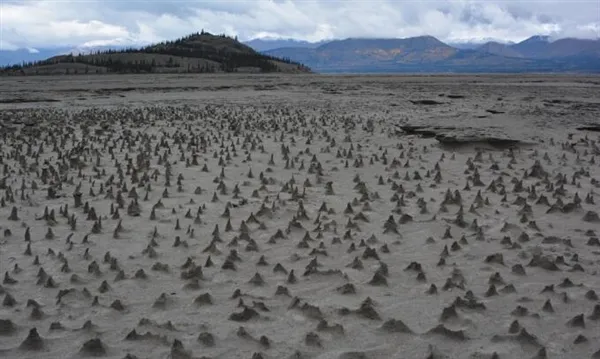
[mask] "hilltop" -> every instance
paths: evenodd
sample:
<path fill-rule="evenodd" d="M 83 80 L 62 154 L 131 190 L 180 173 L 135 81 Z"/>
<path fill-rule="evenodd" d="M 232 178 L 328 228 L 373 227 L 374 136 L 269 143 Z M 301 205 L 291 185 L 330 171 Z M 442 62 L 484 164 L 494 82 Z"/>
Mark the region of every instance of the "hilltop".
<path fill-rule="evenodd" d="M 229 72 L 282 72 L 291 73 L 310 72 L 309 68 L 300 63 L 287 59 L 260 53 L 235 39 L 224 35 L 214 35 L 204 31 L 171 41 L 167 41 L 139 48 L 128 48 L 117 50 L 107 50 L 84 54 L 71 54 L 55 56 L 42 60 L 4 67 L 0 71 L 9 74 L 79 74 L 102 73 L 206 73 Z"/>

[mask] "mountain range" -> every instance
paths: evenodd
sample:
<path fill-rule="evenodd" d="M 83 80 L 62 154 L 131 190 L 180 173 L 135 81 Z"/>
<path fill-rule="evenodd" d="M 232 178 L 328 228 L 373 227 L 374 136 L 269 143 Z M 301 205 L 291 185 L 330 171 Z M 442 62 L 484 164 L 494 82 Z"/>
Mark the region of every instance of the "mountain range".
<path fill-rule="evenodd" d="M 517 43 L 503 43 L 491 41 L 482 44 L 472 43 L 445 43 L 431 36 L 422 36 L 399 39 L 395 38 L 357 38 L 312 42 L 290 39 L 254 39 L 244 43 L 246 50 L 252 49 L 265 55 L 303 64 L 317 72 L 327 73 L 346 72 L 351 73 L 368 72 L 600 72 L 600 39 L 593 40 L 566 38 L 552 41 L 549 37 L 537 35 Z M 123 47 L 115 49 L 109 47 L 93 48 L 63 47 L 50 49 L 20 49 L 16 51 L 0 50 L 0 66 L 25 62 L 37 61 L 68 54 L 87 54 L 110 50 L 122 51 Z"/>
<path fill-rule="evenodd" d="M 489 42 L 476 46 L 451 46 L 431 36 L 420 36 L 401 39 L 374 39 L 354 38 L 330 41 L 315 47 L 301 46 L 293 46 L 270 49 L 262 52 L 271 56 L 288 59 L 305 64 L 317 72 L 503 72 L 600 72 L 600 40 L 592 40 L 569 38 L 552 41 L 546 36 L 534 36 L 518 43 L 508 44 Z"/>
<path fill-rule="evenodd" d="M 254 39 L 244 42 L 247 45 L 260 52 L 263 52 L 280 48 L 298 47 L 303 48 L 315 48 L 335 40 L 323 40 L 315 42 L 311 42 L 303 40 L 271 38 L 264 38 Z M 479 47 L 487 41 L 463 41 L 461 42 L 448 42 L 447 44 L 458 49 L 474 49 Z M 512 42 L 507 44 L 513 44 Z M 489 41 L 494 41 L 490 39 Z"/>

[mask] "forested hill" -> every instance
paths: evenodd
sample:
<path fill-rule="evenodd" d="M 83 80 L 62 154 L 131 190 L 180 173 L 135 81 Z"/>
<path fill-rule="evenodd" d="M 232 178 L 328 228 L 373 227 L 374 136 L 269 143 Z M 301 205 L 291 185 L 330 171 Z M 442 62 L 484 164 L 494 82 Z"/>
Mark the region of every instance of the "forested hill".
<path fill-rule="evenodd" d="M 310 72 L 309 68 L 297 62 L 259 53 L 233 38 L 223 35 L 215 35 L 205 32 L 197 33 L 171 41 L 167 41 L 140 48 L 130 48 L 118 50 L 109 50 L 83 54 L 70 54 L 51 57 L 45 60 L 4 67 L 0 71 L 4 74 L 19 74 L 23 75 L 42 74 L 140 73 L 205 73 L 228 72 L 282 72 L 291 73 Z"/>

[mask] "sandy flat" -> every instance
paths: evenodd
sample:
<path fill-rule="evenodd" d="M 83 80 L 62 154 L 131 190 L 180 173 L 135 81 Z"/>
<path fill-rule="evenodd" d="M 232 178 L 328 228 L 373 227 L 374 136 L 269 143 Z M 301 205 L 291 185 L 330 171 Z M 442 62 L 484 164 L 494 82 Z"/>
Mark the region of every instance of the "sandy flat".
<path fill-rule="evenodd" d="M 127 76 L 17 77 L 0 79 L 1 162 L 0 255 L 0 357 L 13 358 L 292 358 L 600 358 L 600 246 L 599 237 L 600 145 L 594 126 L 600 122 L 600 78 L 579 76 L 317 76 L 251 75 L 187 76 Z"/>

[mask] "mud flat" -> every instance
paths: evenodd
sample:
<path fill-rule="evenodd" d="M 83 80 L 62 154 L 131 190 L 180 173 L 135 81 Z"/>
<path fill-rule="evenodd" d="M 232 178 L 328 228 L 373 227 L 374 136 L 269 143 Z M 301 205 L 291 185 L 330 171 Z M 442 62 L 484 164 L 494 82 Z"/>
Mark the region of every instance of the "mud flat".
<path fill-rule="evenodd" d="M 594 124 L 600 114 L 598 78 L 523 76 L 159 76 L 92 76 L 7 78 L 0 92 L 0 357 L 9 358 L 363 358 L 600 358 L 600 207 L 600 143 Z"/>

